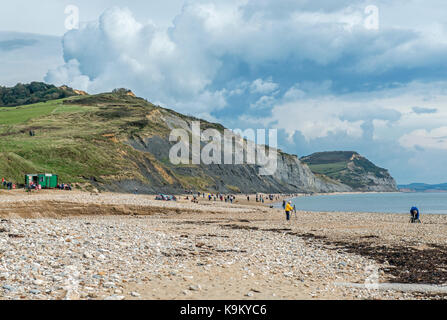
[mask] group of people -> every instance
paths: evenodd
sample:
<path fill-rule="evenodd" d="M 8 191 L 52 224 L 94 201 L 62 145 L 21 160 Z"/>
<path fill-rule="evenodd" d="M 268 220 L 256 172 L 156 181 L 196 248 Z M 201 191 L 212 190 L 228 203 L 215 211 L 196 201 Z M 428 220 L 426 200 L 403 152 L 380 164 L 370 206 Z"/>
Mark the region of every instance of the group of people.
<path fill-rule="evenodd" d="M 72 191 L 72 186 L 70 184 L 66 184 L 62 183 L 63 184 L 58 184 L 56 188 L 60 190 L 65 190 Z"/>
<path fill-rule="evenodd" d="M 219 199 L 222 203 L 223 201 L 232 203 L 235 202 L 236 198 L 234 195 L 230 195 L 218 194 L 213 194 L 209 193 L 206 197 L 208 198 L 208 201 L 219 201 Z M 202 196 L 205 197 L 205 195 L 206 194 L 202 193 Z M 200 196 L 200 191 L 198 194 L 199 198 Z"/>
<path fill-rule="evenodd" d="M 197 192 L 197 194 L 194 193 L 191 202 L 196 203 L 198 203 L 198 199 L 201 197 L 205 199 L 208 199 L 208 201 L 215 201 L 228 202 L 232 203 L 235 202 L 236 198 L 234 195 L 229 195 L 208 193 L 203 192 Z M 186 196 L 185 200 L 190 200 L 190 196 Z"/>
<path fill-rule="evenodd" d="M 36 190 L 41 190 L 42 188 L 43 187 L 39 184 L 34 182 L 30 182 L 28 186 L 27 187 L 27 191 Z"/>
<path fill-rule="evenodd" d="M 1 184 L 5 189 L 10 190 L 16 189 L 16 185 L 15 183 L 6 181 L 6 179 L 4 178 L 2 178 L 2 184 Z"/>
<path fill-rule="evenodd" d="M 264 200 L 275 201 L 279 201 L 280 199 L 280 195 L 269 194 L 269 195 L 260 194 L 256 194 L 256 202 L 260 202 L 263 203 L 266 201 Z M 250 197 L 251 196 L 247 195 L 247 200 L 250 201 Z"/>
<path fill-rule="evenodd" d="M 198 203 L 198 199 L 201 197 L 207 199 L 210 201 L 217 201 L 233 203 L 235 202 L 236 198 L 234 195 L 215 194 L 211 193 L 199 192 L 195 193 L 192 191 L 188 191 L 187 194 L 192 194 L 191 202 Z M 292 213 L 296 215 L 294 216 L 297 217 L 297 210 L 296 205 L 292 204 L 292 201 L 288 200 L 282 200 L 282 207 L 285 213 L 286 221 L 290 221 Z M 265 200 L 269 200 L 272 201 L 276 200 L 280 200 L 281 195 L 275 195 L 271 194 L 267 195 L 260 194 L 256 194 L 256 202 L 260 202 L 264 203 Z M 410 223 L 421 223 L 419 209 L 416 207 L 412 207 L 410 210 L 411 218 Z M 250 195 L 246 195 L 247 202 L 250 202 Z M 185 200 L 190 200 L 190 196 L 186 196 Z M 273 208 L 273 206 L 270 207 Z"/>
<path fill-rule="evenodd" d="M 161 194 L 156 196 L 155 200 L 162 201 L 177 201 L 177 197 L 174 195 L 167 195 Z"/>
<path fill-rule="evenodd" d="M 42 186 L 38 183 L 34 182 L 30 182 L 30 183 L 27 187 L 27 189 L 28 191 L 33 190 L 42 190 Z M 72 191 L 72 186 L 69 184 L 58 184 L 56 187 L 56 189 L 63 190 Z"/>

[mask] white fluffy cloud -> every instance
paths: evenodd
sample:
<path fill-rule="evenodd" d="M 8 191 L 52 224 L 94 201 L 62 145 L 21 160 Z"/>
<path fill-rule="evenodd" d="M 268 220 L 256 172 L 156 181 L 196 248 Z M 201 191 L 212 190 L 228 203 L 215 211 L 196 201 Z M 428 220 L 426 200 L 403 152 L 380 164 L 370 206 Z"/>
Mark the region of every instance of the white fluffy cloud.
<path fill-rule="evenodd" d="M 364 125 L 370 123 L 373 131 L 372 138 L 377 141 L 398 141 L 404 148 L 413 148 L 417 144 L 411 144 L 412 137 L 421 137 L 413 141 L 421 141 L 422 137 L 427 139 L 433 135 L 439 133 L 438 128 L 445 125 L 447 118 L 447 97 L 445 90 L 447 82 L 425 83 L 415 82 L 404 86 L 377 91 L 336 95 L 326 93 L 330 84 L 325 82 L 320 86 L 308 84 L 303 85 L 297 84 L 293 86 L 279 99 L 273 103 L 272 116 L 264 120 L 265 123 L 286 131 L 291 140 L 297 131 L 308 141 L 342 133 L 353 138 L 361 138 L 365 133 Z M 433 142 L 425 144 L 424 148 L 434 149 L 444 148 L 444 143 Z M 425 107 L 414 107 L 415 104 Z M 319 92 L 323 94 L 315 96 Z"/>
<path fill-rule="evenodd" d="M 137 21 L 129 9 L 114 7 L 104 12 L 98 20 L 82 25 L 79 30 L 72 30 L 65 34 L 63 41 L 65 65 L 49 71 L 46 80 L 51 83 L 78 86 L 93 93 L 119 87 L 129 87 L 146 98 L 179 108 L 180 105 L 188 106 L 189 110 L 179 109 L 185 112 L 204 112 L 221 108 L 226 105 L 221 94 L 226 88 L 221 84 L 216 88 L 216 77 L 229 66 L 227 59 L 245 64 L 252 70 L 259 70 L 270 64 L 288 65 L 296 68 L 309 61 L 323 67 L 335 63 L 347 55 L 352 55 L 356 65 L 379 63 L 370 61 L 370 55 L 393 54 L 383 48 L 391 48 L 407 40 L 405 34 L 390 37 L 387 31 L 379 33 L 366 30 L 363 25 L 365 1 L 354 1 L 347 7 L 347 1 L 339 2 L 335 5 L 325 6 L 325 10 L 318 9 L 321 3 L 305 1 L 281 1 L 278 6 L 276 1 L 233 0 L 227 1 L 202 0 L 186 3 L 182 11 L 173 22 L 173 27 L 168 29 L 159 28 L 150 22 L 144 23 Z M 269 74 L 249 80 L 251 93 L 267 95 L 282 87 L 281 83 L 274 82 Z M 205 106 L 200 101 L 216 94 L 222 98 L 214 104 Z M 233 77 L 241 77 L 236 68 Z"/>
<path fill-rule="evenodd" d="M 279 85 L 278 84 L 273 82 L 272 79 L 262 80 L 264 79 L 257 79 L 251 84 L 250 88 L 250 92 L 256 94 L 256 93 L 263 94 L 269 94 L 278 89 Z"/>
<path fill-rule="evenodd" d="M 250 108 L 255 110 L 266 109 L 271 109 L 274 105 L 276 101 L 276 100 L 274 97 L 270 96 L 263 96 L 260 98 L 254 103 L 250 105 Z"/>
<path fill-rule="evenodd" d="M 88 90 L 90 85 L 90 80 L 88 76 L 82 74 L 79 69 L 80 63 L 75 59 L 70 60 L 64 65 L 51 70 L 49 74 L 47 75 L 47 79 L 50 79 L 49 82 L 55 82 L 62 85 L 68 83 L 73 87 L 82 90 Z"/>
<path fill-rule="evenodd" d="M 106 11 L 97 22 L 92 22 L 83 26 L 78 30 L 72 30 L 65 35 L 63 40 L 65 65 L 48 72 L 46 81 L 57 84 L 68 84 L 94 93 L 118 87 L 129 87 L 138 94 L 163 103 L 165 105 L 188 106 L 188 110 L 182 111 L 202 112 L 210 108 L 220 108 L 225 105 L 219 92 L 211 92 L 206 89 L 220 65 L 219 61 L 208 56 L 203 52 L 185 49 L 185 44 L 173 42 L 166 30 L 160 30 L 152 24 L 140 24 L 128 9 L 113 8 Z"/>
<path fill-rule="evenodd" d="M 303 99 L 280 103 L 273 108 L 271 120 L 277 123 L 276 126 L 279 129 L 283 129 L 288 133 L 290 140 L 297 130 L 309 141 L 313 139 L 326 137 L 330 134 L 346 133 L 351 136 L 359 138 L 362 136 L 363 132 L 361 127 L 364 122 L 361 120 L 347 121 L 349 120 L 342 120 L 343 113 L 352 108 L 357 107 L 350 103 L 341 107 L 339 103 L 335 97 L 316 98 Z M 337 103 L 339 104 L 337 108 L 330 107 Z"/>
<path fill-rule="evenodd" d="M 447 127 L 445 126 L 430 130 L 421 129 L 413 131 L 401 137 L 399 141 L 402 145 L 408 148 L 432 149 L 447 150 Z"/>

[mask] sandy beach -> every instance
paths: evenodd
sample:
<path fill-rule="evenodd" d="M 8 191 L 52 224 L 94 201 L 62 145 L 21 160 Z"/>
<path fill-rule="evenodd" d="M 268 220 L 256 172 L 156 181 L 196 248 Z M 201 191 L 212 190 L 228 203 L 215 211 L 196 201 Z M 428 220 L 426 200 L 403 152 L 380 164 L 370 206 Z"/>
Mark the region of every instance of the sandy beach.
<path fill-rule="evenodd" d="M 0 299 L 304 299 L 444 299 L 447 294 L 447 215 L 425 215 L 422 224 L 410 224 L 408 215 L 390 214 L 299 212 L 287 223 L 282 210 L 270 208 L 270 203 L 261 204 L 240 195 L 235 204 L 201 199 L 198 205 L 182 199 L 176 202 L 156 202 L 152 196 L 104 193 L 99 195 L 77 192 L 52 191 L 28 194 L 22 191 L 4 192 L 0 194 Z"/>

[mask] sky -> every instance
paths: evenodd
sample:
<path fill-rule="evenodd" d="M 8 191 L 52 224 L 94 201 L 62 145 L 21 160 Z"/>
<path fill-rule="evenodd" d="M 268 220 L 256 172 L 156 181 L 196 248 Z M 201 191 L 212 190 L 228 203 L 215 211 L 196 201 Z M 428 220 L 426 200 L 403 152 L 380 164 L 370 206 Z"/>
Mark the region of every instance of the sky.
<path fill-rule="evenodd" d="M 278 146 L 286 152 L 302 156 L 319 151 L 346 150 L 357 151 L 378 165 L 387 169 L 402 184 L 414 182 L 437 183 L 447 182 L 447 58 L 447 2 L 439 0 L 340 0 L 336 1 L 310 0 L 171 0 L 159 1 L 48 0 L 37 2 L 29 0 L 3 2 L 0 11 L 0 85 L 12 86 L 18 82 L 43 81 L 57 85 L 65 84 L 92 93 L 108 91 L 118 87 L 126 87 L 150 101 L 186 114 L 221 123 L 229 128 L 269 128 L 278 130 Z"/>

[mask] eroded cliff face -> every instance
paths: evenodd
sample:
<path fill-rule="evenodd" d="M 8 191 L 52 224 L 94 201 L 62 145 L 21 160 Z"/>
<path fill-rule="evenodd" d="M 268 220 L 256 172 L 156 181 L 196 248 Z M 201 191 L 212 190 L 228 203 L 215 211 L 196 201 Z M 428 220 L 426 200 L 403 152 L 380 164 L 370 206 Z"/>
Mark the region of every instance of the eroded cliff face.
<path fill-rule="evenodd" d="M 201 140 L 202 133 L 192 130 L 193 123 L 200 121 L 202 131 L 213 128 L 219 135 L 228 131 L 221 125 L 204 121 L 163 108 L 137 97 L 128 89 L 117 89 L 112 92 L 93 95 L 77 92 L 72 97 L 48 103 L 50 108 L 41 114 L 33 112 L 39 105 L 13 109 L 15 118 L 18 112 L 24 118 L 18 123 L 4 131 L 0 144 L 1 149 L 0 156 L 0 172 L 11 181 L 22 181 L 24 173 L 48 171 L 58 174 L 62 182 L 77 182 L 81 188 L 89 188 L 93 185 L 99 189 L 121 192 L 134 192 L 137 188 L 139 193 L 179 193 L 188 190 L 233 193 L 252 193 L 257 192 L 272 193 L 325 192 L 361 190 L 368 191 L 393 191 L 396 185 L 385 169 L 378 168 L 353 152 L 331 153 L 332 158 L 341 157 L 348 165 L 343 165 L 340 177 L 317 173 L 295 156 L 287 154 L 278 149 L 262 146 L 256 150 L 256 156 L 266 152 L 273 157 L 274 167 L 251 164 L 186 164 L 174 165 L 170 160 L 169 152 L 176 142 L 170 142 L 170 135 L 174 129 L 184 129 L 188 138 Z M 228 153 L 232 159 L 241 156 L 246 149 L 250 150 L 248 141 L 255 141 L 246 132 L 247 140 L 239 137 L 230 131 L 230 135 L 222 140 L 215 140 L 213 145 L 218 146 L 222 143 L 225 151 L 226 142 L 234 140 L 234 148 Z M 31 130 L 37 130 L 37 137 L 25 135 Z M 223 161 L 222 151 L 217 151 L 212 155 L 219 155 Z M 271 169 L 269 174 L 261 171 L 266 167 Z M 208 139 L 202 142 L 202 147 L 209 145 Z M 40 137 L 45 137 L 39 144 L 34 143 Z M 246 160 L 242 163 L 255 163 Z"/>
<path fill-rule="evenodd" d="M 313 174 L 309 167 L 301 162 L 297 156 L 287 154 L 269 147 L 267 152 L 276 152 L 276 170 L 270 175 L 260 175 L 261 166 L 251 164 L 217 164 L 207 165 L 203 164 L 197 165 L 190 164 L 186 165 L 172 165 L 169 160 L 169 152 L 175 143 L 169 141 L 169 136 L 153 135 L 151 136 L 132 136 L 126 143 L 138 151 L 150 155 L 165 166 L 166 170 L 172 177 L 172 183 L 166 184 L 155 183 L 161 179 L 153 176 L 154 172 L 146 166 L 141 166 L 141 174 L 154 184 L 138 185 L 139 189 L 154 192 L 167 192 L 172 193 L 181 192 L 186 189 L 205 190 L 227 193 L 231 192 L 254 193 L 258 192 L 269 193 L 290 193 L 339 192 L 352 191 L 350 187 L 326 177 L 320 177 Z M 185 129 L 192 140 L 194 135 L 191 129 L 192 120 L 164 111 L 159 116 L 169 129 Z M 237 151 L 236 144 L 246 152 L 246 141 L 241 139 L 235 139 L 233 149 L 233 159 Z M 203 123 L 202 130 L 215 127 L 219 132 L 224 128 L 211 124 Z M 194 188 L 190 187 L 187 182 L 194 184 Z M 133 188 L 136 182 L 128 184 Z M 222 143 L 221 148 L 222 154 L 224 147 Z M 190 147 L 190 155 L 193 152 Z M 121 187 L 127 185 L 122 183 Z M 206 144 L 202 142 L 202 147 Z M 223 163 L 223 153 L 221 158 Z"/>
<path fill-rule="evenodd" d="M 382 177 L 378 177 L 372 173 L 365 173 L 367 174 L 357 176 L 358 182 L 360 184 L 364 184 L 352 190 L 356 191 L 373 192 L 394 192 L 398 191 L 397 184 L 395 180 L 389 175 Z"/>
<path fill-rule="evenodd" d="M 317 176 L 310 170 L 308 166 L 300 161 L 297 156 L 283 153 L 279 153 L 278 158 L 278 167 L 274 177 L 279 181 L 287 182 L 296 190 L 302 190 L 306 192 L 347 192 L 352 190 L 351 188 L 341 183 L 332 180 L 326 177 L 321 177 Z"/>
<path fill-rule="evenodd" d="M 313 173 L 317 175 L 321 174 L 329 178 L 347 186 L 353 191 L 374 192 L 392 192 L 397 191 L 397 184 L 393 178 L 386 169 L 377 166 L 363 156 L 355 152 L 349 151 L 334 151 L 332 152 L 320 152 L 301 158 L 302 162 L 308 164 Z"/>
<path fill-rule="evenodd" d="M 269 147 L 261 146 L 270 155 L 277 155 L 273 158 L 277 167 L 266 175 L 261 174 L 263 167 L 255 164 L 247 164 L 246 157 L 243 164 L 192 164 L 193 152 L 192 143 L 194 139 L 200 143 L 202 148 L 209 144 L 211 140 L 201 141 L 205 130 L 212 129 L 219 133 L 222 140 L 212 142 L 217 148 L 220 144 L 219 163 L 225 163 L 224 156 L 226 142 L 231 141 L 231 163 L 236 163 L 235 158 L 250 149 L 247 140 L 227 130 L 221 125 L 204 121 L 147 103 L 125 93 L 117 98 L 103 95 L 88 97 L 81 101 L 76 99 L 75 103 L 99 104 L 103 110 L 101 115 L 112 120 L 119 115 L 120 119 L 128 119 L 122 128 L 137 127 L 118 141 L 131 148 L 134 152 L 127 152 L 125 158 L 133 174 L 123 177 L 108 179 L 97 186 L 111 191 L 132 192 L 137 188 L 139 192 L 150 193 L 181 193 L 187 190 L 229 193 L 303 193 L 365 191 L 395 191 L 395 183 L 385 170 L 381 169 L 371 176 L 366 168 L 375 166 L 354 153 L 341 153 L 349 163 L 343 172 L 343 179 L 313 172 L 311 168 L 297 157 Z M 189 145 L 188 164 L 174 165 L 170 158 L 170 150 L 178 141 L 170 142 L 170 134 L 176 129 L 183 129 L 188 138 Z M 200 122 L 200 129 L 193 129 L 196 122 Z M 120 101 L 126 101 L 125 107 L 120 105 Z M 143 107 L 137 108 L 138 103 Z M 362 166 L 367 166 L 364 171 Z"/>

